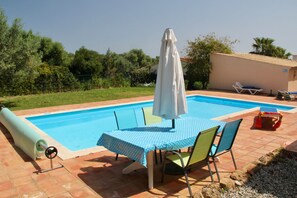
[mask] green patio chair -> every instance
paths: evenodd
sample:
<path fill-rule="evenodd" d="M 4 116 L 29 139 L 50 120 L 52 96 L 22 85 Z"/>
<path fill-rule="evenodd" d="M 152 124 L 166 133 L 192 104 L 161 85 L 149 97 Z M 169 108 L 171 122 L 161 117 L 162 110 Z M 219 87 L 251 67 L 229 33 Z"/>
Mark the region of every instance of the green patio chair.
<path fill-rule="evenodd" d="M 217 126 L 203 131 L 199 133 L 196 139 L 191 152 L 184 152 L 180 153 L 176 151 L 166 151 L 165 153 L 163 165 L 162 170 L 162 178 L 161 180 L 163 183 L 164 179 L 165 167 L 166 161 L 169 161 L 182 168 L 183 169 L 187 184 L 190 196 L 193 197 L 193 196 L 189 182 L 187 172 L 191 169 L 192 165 L 199 163 L 206 163 L 208 167 L 212 182 L 213 180 L 214 182 L 213 178 L 209 163 L 209 154 L 215 138 L 217 132 L 219 128 L 219 126 Z M 169 154 L 170 152 L 174 153 L 170 155 Z"/>
<path fill-rule="evenodd" d="M 137 127 L 138 125 L 137 120 L 134 109 L 123 109 L 115 111 L 114 112 L 114 113 L 117 125 L 118 130 L 119 130 Z M 118 154 L 116 154 L 116 161 L 118 158 Z"/>
<path fill-rule="evenodd" d="M 162 122 L 162 118 L 158 116 L 154 116 L 152 113 L 153 109 L 152 107 L 143 107 L 142 109 L 144 120 L 145 125 L 149 125 L 153 124 L 160 123 Z M 157 153 L 156 149 L 154 153 L 155 157 L 155 163 L 158 164 Z M 162 154 L 161 150 L 159 150 L 160 161 L 162 164 Z"/>
<path fill-rule="evenodd" d="M 212 148 L 211 149 L 210 156 L 212 157 L 216 171 L 218 178 L 219 182 L 220 181 L 220 177 L 219 174 L 216 164 L 215 156 L 216 157 L 230 151 L 234 166 L 236 170 L 237 168 L 234 156 L 232 151 L 232 147 L 236 136 L 240 125 L 243 119 L 239 119 L 231 122 L 226 123 L 220 137 L 218 144 L 213 144 Z"/>
<path fill-rule="evenodd" d="M 153 108 L 151 107 L 144 107 L 142 108 L 144 119 L 144 121 L 145 125 L 149 125 L 153 124 L 160 123 L 162 122 L 162 118 L 158 116 L 156 116 L 152 114 Z"/>

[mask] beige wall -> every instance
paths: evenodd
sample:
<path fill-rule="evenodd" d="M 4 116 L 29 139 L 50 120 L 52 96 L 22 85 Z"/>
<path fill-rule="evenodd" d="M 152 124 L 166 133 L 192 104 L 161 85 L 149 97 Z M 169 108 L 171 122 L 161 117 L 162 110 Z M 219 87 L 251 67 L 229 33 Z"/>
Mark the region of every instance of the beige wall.
<path fill-rule="evenodd" d="M 270 93 L 270 89 L 275 95 L 277 92 L 277 90 L 287 90 L 292 91 L 292 89 L 297 86 L 296 77 L 297 73 L 294 77 L 294 72 L 290 71 L 290 67 L 272 64 L 248 59 L 220 54 L 212 54 L 211 57 L 212 67 L 213 65 L 212 71 L 210 75 L 210 83 L 209 88 L 228 90 L 234 90 L 232 84 L 237 81 L 244 85 L 254 86 L 263 88 L 265 93 Z M 287 82 L 290 81 L 290 83 Z"/>
<path fill-rule="evenodd" d="M 288 91 L 297 91 L 297 70 L 295 69 L 291 69 L 289 74 Z"/>

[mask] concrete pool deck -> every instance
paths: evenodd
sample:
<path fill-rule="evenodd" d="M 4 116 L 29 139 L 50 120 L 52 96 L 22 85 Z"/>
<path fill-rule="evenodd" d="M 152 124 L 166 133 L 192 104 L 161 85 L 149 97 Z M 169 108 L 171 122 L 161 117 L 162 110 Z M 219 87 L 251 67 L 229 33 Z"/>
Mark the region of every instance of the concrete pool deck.
<path fill-rule="evenodd" d="M 62 163 L 65 167 L 49 172 L 36 174 L 39 169 L 46 169 L 50 168 L 50 163 L 48 159 L 33 161 L 13 144 L 13 139 L 1 124 L 0 143 L 0 197 L 169 197 L 188 196 L 188 191 L 183 176 L 166 176 L 164 184 L 160 183 L 160 173 L 159 166 L 155 166 L 154 177 L 155 188 L 152 190 L 147 190 L 147 177 L 145 168 L 127 175 L 121 173 L 122 169 L 132 162 L 124 156 L 120 156 L 118 161 L 115 161 L 115 154 L 109 151 L 98 152 L 83 156 L 65 160 L 54 158 L 54 167 Z M 233 150 L 239 170 L 249 163 L 274 150 L 281 146 L 285 146 L 289 149 L 297 152 L 297 113 L 284 113 L 283 123 L 280 128 L 275 131 L 251 129 L 255 117 L 259 111 L 254 111 L 242 115 L 227 119 L 227 121 L 243 117 L 243 121 L 234 144 Z M 152 99 L 153 96 L 128 99 L 109 101 L 81 104 L 61 106 L 18 111 L 13 112 L 19 116 L 77 109 L 148 100 Z M 187 92 L 188 95 L 193 94 L 199 94 L 265 102 L 297 106 L 297 101 L 281 101 L 277 100 L 273 97 L 232 93 L 215 91 L 196 91 L 194 92 Z M 189 175 L 193 192 L 197 192 L 204 186 L 210 183 L 210 179 L 206 167 L 193 171 Z M 228 153 L 220 157 L 219 169 L 222 177 L 234 170 L 230 155 Z"/>

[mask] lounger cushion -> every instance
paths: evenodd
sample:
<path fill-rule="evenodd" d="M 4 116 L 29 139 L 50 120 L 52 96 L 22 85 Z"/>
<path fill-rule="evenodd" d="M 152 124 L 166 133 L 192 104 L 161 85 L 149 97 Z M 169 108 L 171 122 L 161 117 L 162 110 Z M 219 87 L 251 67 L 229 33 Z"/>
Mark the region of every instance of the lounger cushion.
<path fill-rule="evenodd" d="M 244 86 L 241 88 L 250 89 L 262 89 L 257 87 L 252 86 Z"/>
<path fill-rule="evenodd" d="M 297 94 L 297 91 L 293 91 L 295 92 L 287 92 L 290 94 Z"/>

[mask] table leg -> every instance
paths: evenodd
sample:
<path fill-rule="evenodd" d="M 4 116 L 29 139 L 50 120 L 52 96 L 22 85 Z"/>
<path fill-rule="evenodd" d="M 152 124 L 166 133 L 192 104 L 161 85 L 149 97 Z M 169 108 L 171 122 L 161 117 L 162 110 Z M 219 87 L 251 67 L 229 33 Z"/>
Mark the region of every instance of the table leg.
<path fill-rule="evenodd" d="M 147 155 L 147 163 L 148 179 L 148 189 L 153 189 L 153 175 L 154 169 L 153 164 L 153 155 L 154 151 L 150 151 Z M 124 174 L 128 174 L 133 171 L 136 170 L 143 168 L 145 168 L 144 166 L 137 162 L 134 162 L 122 170 L 123 175 Z"/>
<path fill-rule="evenodd" d="M 154 151 L 150 151 L 147 155 L 147 163 L 148 179 L 148 188 L 149 190 L 154 188 L 153 182 L 154 178 L 153 173 L 154 173 L 153 160 L 153 155 Z"/>

